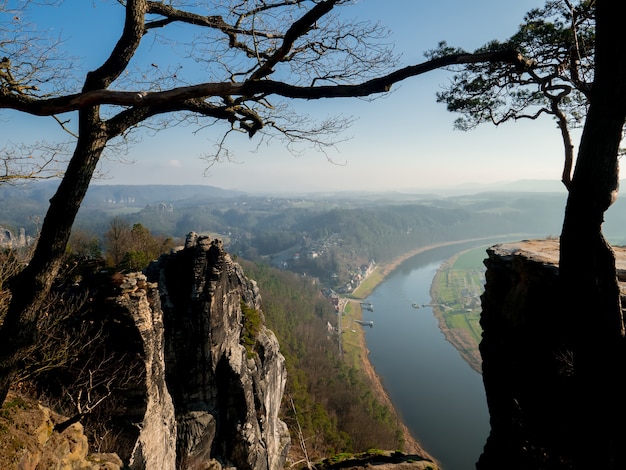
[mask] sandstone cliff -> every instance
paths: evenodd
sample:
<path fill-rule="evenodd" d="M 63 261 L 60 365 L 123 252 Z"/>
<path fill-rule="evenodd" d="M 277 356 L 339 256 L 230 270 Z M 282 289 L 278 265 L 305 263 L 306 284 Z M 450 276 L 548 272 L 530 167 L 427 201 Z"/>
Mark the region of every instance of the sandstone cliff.
<path fill-rule="evenodd" d="M 277 418 L 287 376 L 284 361 L 274 334 L 264 326 L 259 292 L 254 282 L 246 278 L 241 268 L 223 251 L 221 242 L 192 234 L 188 235 L 185 247 L 154 262 L 146 274 L 133 274 L 123 277 L 110 301 L 132 320 L 141 337 L 144 384 L 131 392 L 141 396 L 143 416 L 136 420 L 139 430 L 129 463 L 131 469 L 197 469 L 227 467 L 256 470 L 276 470 L 282 468 L 287 455 L 290 439 L 287 426 Z"/>
<path fill-rule="evenodd" d="M 221 242 L 192 234 L 188 236 L 184 249 L 164 257 L 150 269 L 150 281 L 158 281 L 165 332 L 165 364 L 167 388 L 173 400 L 177 427 L 176 456 L 178 468 L 202 468 L 210 460 L 216 460 L 223 465 L 260 470 L 281 469 L 285 461 L 290 440 L 287 426 L 277 418 L 286 380 L 284 360 L 274 334 L 263 325 L 260 295 L 254 282 L 247 279 L 242 270 L 223 250 Z M 245 337 L 248 341 L 248 347 L 241 342 Z"/>
<path fill-rule="evenodd" d="M 134 469 L 151 469 L 156 468 L 171 469 L 175 468 L 176 456 L 176 419 L 173 405 L 166 380 L 164 351 L 165 337 L 158 287 L 155 283 L 147 283 L 144 274 L 135 273 L 127 276 L 119 287 L 119 294 L 112 300 L 131 317 L 141 337 L 144 386 L 140 391 L 144 405 L 143 416 L 138 419 L 139 432 L 130 459 L 129 466 Z"/>
<path fill-rule="evenodd" d="M 0 226 L 0 248 L 8 248 L 12 249 L 23 248 L 31 245 L 34 241 L 32 237 L 27 236 L 24 228 L 20 228 L 17 235 L 15 235 L 9 230 L 5 228 Z"/>
<path fill-rule="evenodd" d="M 528 240 L 522 242 L 497 245 L 488 250 L 485 292 L 482 297 L 481 323 L 483 330 L 483 337 L 480 347 L 483 363 L 483 376 L 490 415 L 491 432 L 477 468 L 481 470 L 564 469 L 577 468 L 576 459 L 580 454 L 597 455 L 598 450 L 581 443 L 581 431 L 594 433 L 600 430 L 581 429 L 582 416 L 593 411 L 596 404 L 583 391 L 599 385 L 582 383 L 575 373 L 572 349 L 567 333 L 570 312 L 563 310 L 563 295 L 559 281 L 559 240 Z M 623 306 L 625 293 L 626 253 L 625 248 L 614 248 Z M 609 408 L 622 407 L 622 403 L 604 404 Z M 584 312 L 593 321 L 594 312 Z M 609 468 L 602 465 L 595 468 Z"/>

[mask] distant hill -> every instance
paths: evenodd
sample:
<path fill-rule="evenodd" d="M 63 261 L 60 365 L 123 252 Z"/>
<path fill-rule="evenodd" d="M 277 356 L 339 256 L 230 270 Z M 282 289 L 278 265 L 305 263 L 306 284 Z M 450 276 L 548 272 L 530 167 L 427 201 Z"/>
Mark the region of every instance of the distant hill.
<path fill-rule="evenodd" d="M 227 190 L 213 186 L 197 185 L 105 185 L 96 184 L 90 186 L 84 204 L 85 206 L 102 208 L 109 207 L 113 204 L 122 204 L 135 207 L 143 207 L 149 204 L 161 202 L 171 202 L 187 200 L 195 200 L 202 203 L 212 200 L 236 198 L 246 194 L 241 191 Z"/>
<path fill-rule="evenodd" d="M 178 236 L 192 230 L 199 232 L 230 233 L 241 241 L 247 240 L 257 246 L 261 253 L 272 252 L 266 245 L 293 242 L 298 236 L 325 231 L 329 234 L 346 232 L 346 220 L 352 220 L 355 227 L 363 225 L 354 236 L 361 240 L 388 237 L 387 229 L 373 230 L 374 226 L 385 225 L 399 231 L 403 221 L 406 230 L 415 230 L 419 224 L 401 206 L 421 206 L 420 211 L 435 210 L 426 219 L 433 229 L 454 211 L 469 221 L 462 224 L 446 224 L 446 234 L 471 231 L 478 232 L 526 232 L 559 235 L 568 194 L 559 181 L 521 181 L 499 184 L 457 186 L 447 194 L 411 191 L 311 193 L 294 196 L 259 194 L 202 185 L 113 185 L 96 183 L 91 185 L 78 217 L 77 228 L 103 234 L 110 218 L 114 216 L 127 216 L 131 223 L 139 222 L 156 233 Z M 27 235 L 34 235 L 47 210 L 49 201 L 57 187 L 59 181 L 43 181 L 22 186 L 0 186 L 0 226 L 15 233 L 24 226 Z M 626 196 L 621 196 L 607 213 L 604 230 L 611 243 L 626 244 Z M 330 220 L 331 211 L 341 209 L 340 222 Z M 367 213 L 353 213 L 349 209 L 367 209 Z M 158 211 L 162 207 L 169 211 Z"/>
<path fill-rule="evenodd" d="M 134 208 L 138 210 L 150 205 L 163 202 L 168 203 L 183 201 L 196 201 L 200 203 L 241 197 L 245 192 L 228 190 L 212 186 L 194 185 L 108 185 L 92 184 L 89 189 L 81 208 L 81 213 L 118 208 Z M 35 183 L 29 182 L 23 185 L 0 185 L 0 224 L 15 231 L 21 227 L 26 227 L 30 231 L 33 224 L 42 221 L 48 208 L 49 201 L 58 187 L 59 181 L 40 181 Z"/>
<path fill-rule="evenodd" d="M 560 181 L 556 180 L 519 180 L 515 181 L 490 183 L 467 183 L 438 188 L 431 188 L 427 190 L 431 193 L 444 196 L 473 194 L 487 192 L 519 192 L 566 193 L 566 189 Z"/>
<path fill-rule="evenodd" d="M 142 207 L 147 204 L 164 201 L 176 201 L 194 198 L 201 200 L 234 198 L 246 194 L 242 191 L 228 190 L 213 186 L 197 185 L 119 185 L 93 184 L 89 187 L 87 195 L 83 204 L 91 206 L 104 206 L 113 203 L 127 202 L 132 200 L 135 206 Z M 10 185 L 0 186 L 0 201 L 19 199 L 26 199 L 47 204 L 58 186 L 58 181 L 41 181 L 22 185 Z"/>

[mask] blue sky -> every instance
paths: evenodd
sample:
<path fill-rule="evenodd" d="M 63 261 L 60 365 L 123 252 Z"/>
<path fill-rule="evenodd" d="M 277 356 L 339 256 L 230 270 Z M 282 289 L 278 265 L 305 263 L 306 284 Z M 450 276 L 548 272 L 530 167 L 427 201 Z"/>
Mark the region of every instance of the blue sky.
<path fill-rule="evenodd" d="M 342 99 L 295 103 L 296 110 L 320 117 L 337 114 L 354 117 L 355 121 L 339 138 L 346 139 L 325 155 L 309 148 L 296 157 L 287 151 L 279 140 L 258 146 L 258 140 L 238 136 L 229 142 L 237 162 L 220 162 L 205 172 L 206 164 L 200 157 L 210 151 L 221 134 L 217 127 L 194 133 L 192 127 L 177 127 L 155 134 L 143 133 L 141 141 L 131 146 L 126 159 L 134 163 L 105 160 L 101 168 L 108 176 L 96 183 L 117 184 L 206 184 L 226 188 L 273 192 L 359 190 L 421 190 L 467 184 L 487 184 L 525 179 L 559 180 L 562 166 L 562 150 L 559 132 L 551 119 L 505 125 L 498 128 L 485 125 L 471 132 L 453 131 L 454 115 L 447 112 L 444 105 L 436 103 L 435 94 L 450 76 L 444 70 L 399 83 L 390 95 L 374 100 Z M 424 52 L 435 47 L 440 40 L 470 50 L 492 39 L 504 39 L 514 33 L 525 12 L 544 3 L 536 0 L 505 2 L 498 0 L 362 0 L 343 10 L 343 14 L 381 22 L 393 32 L 392 39 L 404 65 L 424 61 Z M 121 25 L 121 16 L 110 1 L 105 7 L 96 1 L 65 1 L 65 8 L 46 11 L 41 28 L 52 30 L 66 41 L 64 45 L 88 67 L 98 66 L 107 55 Z M 1 139 L 14 142 L 41 137 L 51 140 L 62 135 L 52 118 L 26 118 L 10 112 L 0 113 L 2 121 Z"/>

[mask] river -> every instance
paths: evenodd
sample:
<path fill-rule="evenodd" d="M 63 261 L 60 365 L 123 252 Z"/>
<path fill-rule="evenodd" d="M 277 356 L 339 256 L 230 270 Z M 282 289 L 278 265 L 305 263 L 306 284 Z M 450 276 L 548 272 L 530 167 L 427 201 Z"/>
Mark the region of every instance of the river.
<path fill-rule="evenodd" d="M 427 451 L 441 463 L 443 470 L 473 470 L 489 434 L 489 417 L 481 375 L 470 367 L 451 344 L 447 342 L 430 307 L 413 308 L 413 302 L 422 305 L 431 303 L 430 290 L 433 277 L 442 262 L 460 251 L 483 245 L 485 241 L 460 244 L 433 249 L 419 254 L 406 261 L 390 274 L 365 301 L 373 303 L 374 312 L 363 311 L 363 320 L 374 320 L 374 328 L 366 328 L 366 340 L 371 362 L 382 381 L 396 409 L 412 433 Z"/>

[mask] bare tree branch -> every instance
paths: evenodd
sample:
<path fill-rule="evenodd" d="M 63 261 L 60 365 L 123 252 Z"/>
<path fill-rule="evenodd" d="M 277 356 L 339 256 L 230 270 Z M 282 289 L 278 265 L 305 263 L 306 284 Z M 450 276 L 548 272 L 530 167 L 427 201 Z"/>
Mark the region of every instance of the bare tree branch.
<path fill-rule="evenodd" d="M 4 148 L 0 149 L 0 184 L 16 184 L 25 180 L 38 179 L 49 179 L 56 178 L 62 175 L 67 161 L 68 154 L 67 143 L 55 144 L 43 141 L 27 145 L 8 142 Z"/>
<path fill-rule="evenodd" d="M 102 89 L 107 87 L 117 78 L 123 73 L 138 47 L 145 31 L 144 24 L 144 19 L 148 6 L 146 0 L 128 0 L 126 6 L 126 14 L 124 28 L 121 36 L 111 53 L 108 59 L 96 70 L 88 74 L 83 90 L 86 91 Z"/>
<path fill-rule="evenodd" d="M 439 68 L 455 65 L 491 62 L 507 63 L 524 70 L 534 67 L 535 62 L 527 59 L 517 51 L 510 50 L 472 54 L 468 53 L 456 54 L 436 58 L 416 65 L 406 67 L 381 77 L 370 80 L 360 84 L 348 85 L 332 85 L 312 87 L 291 85 L 283 82 L 270 80 L 247 81 L 240 83 L 205 83 L 158 92 L 128 91 L 116 91 L 101 89 L 55 98 L 37 100 L 28 98 L 0 96 L 0 108 L 13 109 L 35 115 L 44 116 L 79 110 L 88 107 L 106 104 L 110 105 L 142 107 L 163 105 L 175 101 L 212 97 L 269 95 L 273 94 L 288 98 L 305 99 L 313 99 L 369 96 L 373 94 L 389 92 L 394 84 L 411 77 L 417 76 Z M 170 112 L 171 108 L 166 107 L 163 112 Z"/>
<path fill-rule="evenodd" d="M 0 329 L 0 402 L 4 399 L 24 360 L 38 342 L 38 328 L 50 290 L 61 268 L 74 220 L 105 150 L 117 136 L 127 137 L 128 133 L 158 116 L 167 117 L 174 113 L 226 123 L 229 131 L 245 132 L 249 136 L 274 130 L 291 142 L 308 142 L 315 146 L 328 145 L 324 133 L 335 131 L 343 120 L 332 118 L 316 125 L 296 119 L 283 112 L 282 120 L 269 98 L 312 99 L 368 96 L 388 92 L 395 83 L 442 67 L 483 62 L 512 64 L 514 69 L 523 71 L 536 66 L 515 50 L 488 51 L 474 54 L 454 53 L 390 72 L 393 60 L 380 60 L 388 49 L 381 44 L 382 28 L 358 23 L 342 23 L 333 12 L 348 0 L 252 0 L 240 2 L 204 2 L 210 14 L 202 19 L 197 5 L 183 9 L 184 2 L 175 2 L 180 8 L 174 9 L 146 0 L 128 0 L 118 2 L 125 13 L 124 28 L 107 58 L 98 67 L 82 76 L 82 87 L 58 78 L 72 67 L 55 67 L 47 53 L 32 54 L 27 31 L 21 40 L 11 42 L 13 53 L 0 69 L 0 107 L 37 116 L 58 116 L 64 113 L 77 112 L 75 147 L 42 225 L 39 241 L 29 264 L 5 285 L 10 292 L 10 301 Z M 169 32 L 171 23 L 193 29 L 192 36 L 186 35 L 186 63 L 193 62 L 192 72 L 185 76 L 179 64 L 159 64 L 158 58 L 139 65 L 145 71 L 128 70 L 132 60 L 142 61 L 137 52 L 148 32 Z M 20 26 L 14 26 L 7 36 L 20 32 Z M 172 44 L 176 37 L 163 37 Z M 32 58 L 34 66 L 26 67 Z"/>

